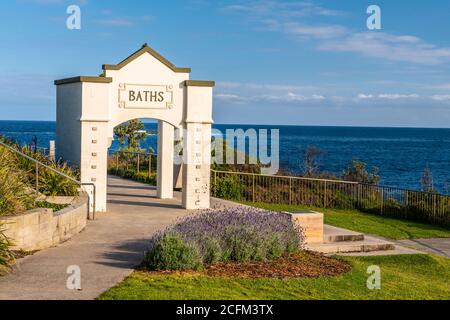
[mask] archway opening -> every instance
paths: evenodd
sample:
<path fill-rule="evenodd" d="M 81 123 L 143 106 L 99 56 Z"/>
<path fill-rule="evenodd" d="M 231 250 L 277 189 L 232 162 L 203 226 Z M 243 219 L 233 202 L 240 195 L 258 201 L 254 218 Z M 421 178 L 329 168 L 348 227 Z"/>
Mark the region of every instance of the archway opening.
<path fill-rule="evenodd" d="M 147 118 L 140 118 L 126 121 L 114 127 L 113 134 L 108 151 L 107 169 L 108 173 L 108 183 L 107 187 L 108 201 L 111 205 L 162 206 L 181 207 L 181 192 L 175 192 L 180 190 L 182 181 L 181 166 L 174 164 L 174 154 L 176 147 L 180 142 L 178 135 L 179 130 L 172 125 L 157 119 Z"/>

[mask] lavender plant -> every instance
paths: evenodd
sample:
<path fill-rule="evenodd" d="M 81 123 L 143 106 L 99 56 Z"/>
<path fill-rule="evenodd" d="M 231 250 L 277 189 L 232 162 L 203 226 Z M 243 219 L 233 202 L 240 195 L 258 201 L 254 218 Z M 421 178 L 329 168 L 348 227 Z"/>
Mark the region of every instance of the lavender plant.
<path fill-rule="evenodd" d="M 160 243 L 167 241 L 167 235 L 175 236 L 179 240 L 177 248 L 182 251 L 187 248 L 200 254 L 196 255 L 188 255 L 199 260 L 195 262 L 189 261 L 188 265 L 204 266 L 216 262 L 236 261 L 240 262 L 253 261 L 263 261 L 277 258 L 286 253 L 291 253 L 302 249 L 304 239 L 302 230 L 293 224 L 290 216 L 282 213 L 247 207 L 235 207 L 217 210 L 209 210 L 183 218 L 165 230 L 155 235 L 151 240 L 150 249 L 144 264 L 151 269 L 165 269 L 164 265 L 154 257 L 165 257 L 168 262 L 167 253 L 159 252 L 169 247 L 173 256 L 182 256 L 173 246 L 164 246 Z M 177 265 L 177 269 L 190 269 L 181 265 Z M 166 266 L 173 270 L 173 264 Z"/>

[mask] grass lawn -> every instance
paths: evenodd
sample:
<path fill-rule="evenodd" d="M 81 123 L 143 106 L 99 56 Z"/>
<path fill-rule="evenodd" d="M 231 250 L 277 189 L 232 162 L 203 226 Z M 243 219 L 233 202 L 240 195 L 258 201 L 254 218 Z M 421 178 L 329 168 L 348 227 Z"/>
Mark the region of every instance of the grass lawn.
<path fill-rule="evenodd" d="M 446 229 L 441 227 L 427 224 L 396 219 L 370 214 L 364 213 L 357 210 L 345 209 L 341 209 L 308 208 L 303 206 L 258 203 L 257 203 L 246 203 L 244 204 L 276 211 L 292 211 L 306 209 L 316 210 L 324 214 L 325 223 L 331 225 L 369 234 L 378 235 L 387 238 L 396 240 L 407 239 L 432 238 L 446 238 L 450 237 L 450 229 Z"/>
<path fill-rule="evenodd" d="M 115 287 L 102 294 L 98 299 L 117 299 L 122 300 L 135 299 L 139 300 L 174 299 L 276 299 L 384 299 L 450 299 L 450 286 L 448 282 L 450 278 L 450 259 L 429 255 L 399 255 L 397 256 L 362 257 L 347 257 L 341 258 L 351 263 L 352 269 L 348 274 L 332 277 L 289 279 L 257 279 L 221 278 L 209 277 L 196 273 L 188 275 L 150 275 L 143 272 L 136 272 Z M 368 277 L 367 268 L 372 265 L 378 265 L 381 269 L 381 290 L 370 290 L 365 286 Z"/>

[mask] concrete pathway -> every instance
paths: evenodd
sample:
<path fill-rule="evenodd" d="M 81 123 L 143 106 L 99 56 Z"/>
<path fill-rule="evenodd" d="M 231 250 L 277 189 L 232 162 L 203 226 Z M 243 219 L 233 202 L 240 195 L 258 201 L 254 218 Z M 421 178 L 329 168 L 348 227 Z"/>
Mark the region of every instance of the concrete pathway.
<path fill-rule="evenodd" d="M 438 255 L 445 257 L 450 258 L 450 238 L 432 238 L 428 239 L 423 239 L 401 240 L 395 242 L 404 246 L 430 253 Z"/>
<path fill-rule="evenodd" d="M 0 278 L 0 299 L 93 299 L 125 278 L 141 261 L 149 239 L 154 232 L 165 227 L 178 218 L 190 213 L 181 208 L 180 194 L 176 192 L 176 198 L 172 200 L 161 200 L 156 198 L 156 190 L 146 185 L 110 176 L 108 194 L 108 213 L 98 214 L 96 221 L 90 221 L 84 231 L 67 242 L 57 247 L 45 250 L 19 260 L 15 272 Z M 72 265 L 78 265 L 81 269 L 81 291 L 67 290 L 66 285 L 68 275 L 65 270 Z"/>

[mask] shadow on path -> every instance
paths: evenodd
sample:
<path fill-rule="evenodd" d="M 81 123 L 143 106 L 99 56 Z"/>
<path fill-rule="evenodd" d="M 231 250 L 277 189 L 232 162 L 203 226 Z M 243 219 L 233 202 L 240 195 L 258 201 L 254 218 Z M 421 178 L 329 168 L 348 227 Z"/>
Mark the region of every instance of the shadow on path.
<path fill-rule="evenodd" d="M 116 204 L 120 205 L 139 206 L 151 207 L 160 208 L 179 209 L 183 209 L 182 208 L 181 204 L 172 204 L 164 203 L 144 202 L 129 201 L 121 200 L 108 200 L 108 203 Z"/>
<path fill-rule="evenodd" d="M 126 269 L 135 268 L 141 264 L 144 258 L 145 253 L 149 247 L 149 239 L 150 238 L 146 239 L 138 239 L 121 242 L 121 243 L 113 246 L 111 251 L 102 253 L 102 258 L 105 260 L 96 261 L 96 263 L 107 266 Z"/>

